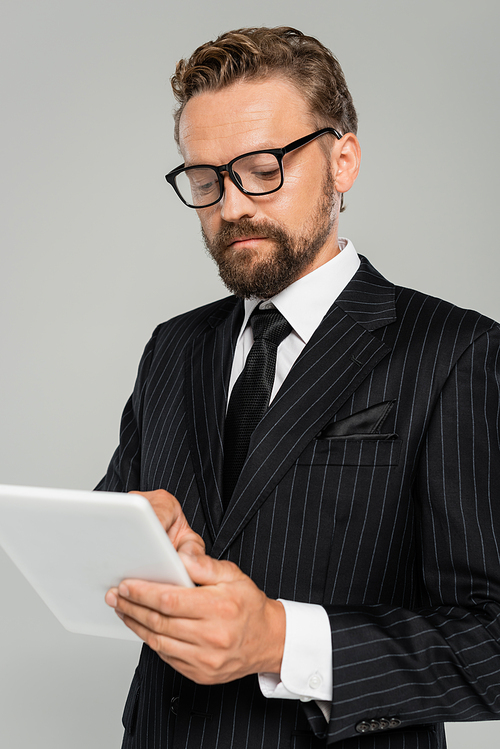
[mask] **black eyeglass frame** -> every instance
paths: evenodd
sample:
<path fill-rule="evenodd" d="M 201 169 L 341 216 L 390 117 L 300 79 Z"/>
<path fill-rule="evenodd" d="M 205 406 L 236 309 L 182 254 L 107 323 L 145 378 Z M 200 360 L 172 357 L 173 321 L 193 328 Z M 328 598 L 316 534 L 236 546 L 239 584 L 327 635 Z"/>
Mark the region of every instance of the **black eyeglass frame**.
<path fill-rule="evenodd" d="M 284 184 L 283 156 L 305 145 L 323 135 L 329 133 L 334 134 L 339 141 L 343 137 L 335 128 L 326 127 L 294 141 L 282 148 L 270 149 L 262 149 L 246 153 L 238 156 L 225 165 L 217 166 L 205 164 L 199 164 L 188 167 L 182 164 L 169 172 L 165 177 L 183 203 L 190 208 L 199 209 L 209 207 L 216 204 L 222 199 L 224 191 L 224 178 L 222 172 L 227 172 L 231 180 L 243 194 L 256 197 L 271 194 L 279 190 Z M 274 155 L 278 161 L 281 177 L 279 186 L 269 191 L 256 193 L 245 190 L 241 184 L 237 175 L 232 168 L 233 164 L 240 159 L 261 153 Z M 220 191 L 220 195 L 218 199 L 202 206 L 195 206 L 187 202 L 182 195 L 176 185 L 176 178 L 181 172 L 204 168 L 210 168 L 216 172 L 218 179 Z"/>

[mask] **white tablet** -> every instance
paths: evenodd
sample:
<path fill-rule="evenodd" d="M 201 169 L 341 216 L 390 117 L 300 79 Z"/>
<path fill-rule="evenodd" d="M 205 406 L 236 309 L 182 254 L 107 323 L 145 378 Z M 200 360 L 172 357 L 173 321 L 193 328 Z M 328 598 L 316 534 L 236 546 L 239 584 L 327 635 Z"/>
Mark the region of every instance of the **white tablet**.
<path fill-rule="evenodd" d="M 64 627 L 72 632 L 136 640 L 136 635 L 126 627 L 104 600 L 105 592 L 125 578 L 135 578 L 193 587 L 193 583 L 149 502 L 141 495 L 0 485 L 0 544 Z"/>

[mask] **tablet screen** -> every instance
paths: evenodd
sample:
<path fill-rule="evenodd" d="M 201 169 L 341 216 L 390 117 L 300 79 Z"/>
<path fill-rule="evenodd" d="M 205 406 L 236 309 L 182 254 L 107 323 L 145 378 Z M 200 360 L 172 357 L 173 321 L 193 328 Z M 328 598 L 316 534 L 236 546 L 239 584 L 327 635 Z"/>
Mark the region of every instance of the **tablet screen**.
<path fill-rule="evenodd" d="M 126 627 L 104 600 L 106 591 L 128 577 L 188 586 L 194 586 L 178 555 L 148 501 L 140 495 L 0 485 L 0 544 L 64 627 L 72 632 L 136 640 L 136 635 Z"/>

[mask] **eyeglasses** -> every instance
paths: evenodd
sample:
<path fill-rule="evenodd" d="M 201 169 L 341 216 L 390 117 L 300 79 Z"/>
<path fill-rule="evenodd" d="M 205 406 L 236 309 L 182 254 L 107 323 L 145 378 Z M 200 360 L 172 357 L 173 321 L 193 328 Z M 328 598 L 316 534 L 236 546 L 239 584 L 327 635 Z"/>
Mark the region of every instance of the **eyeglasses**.
<path fill-rule="evenodd" d="M 215 204 L 221 200 L 224 190 L 224 179 L 223 172 L 227 172 L 231 180 L 242 193 L 252 196 L 259 196 L 274 193 L 282 187 L 284 181 L 283 156 L 328 133 L 334 134 L 338 140 L 342 138 L 341 134 L 331 127 L 327 127 L 294 141 L 283 148 L 254 151 L 239 156 L 222 166 L 215 166 L 203 164 L 187 167 L 183 164 L 169 172 L 165 178 L 172 186 L 183 203 L 192 208 L 204 208 Z"/>

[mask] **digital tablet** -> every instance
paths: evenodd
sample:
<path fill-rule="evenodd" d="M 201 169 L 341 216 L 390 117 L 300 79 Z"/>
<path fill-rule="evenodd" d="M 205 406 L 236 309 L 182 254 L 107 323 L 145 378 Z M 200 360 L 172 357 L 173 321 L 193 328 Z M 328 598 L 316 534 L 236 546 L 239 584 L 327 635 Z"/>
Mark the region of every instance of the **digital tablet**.
<path fill-rule="evenodd" d="M 71 632 L 136 640 L 136 635 L 126 627 L 104 600 L 105 592 L 125 578 L 135 578 L 193 587 L 193 583 L 149 502 L 141 495 L 0 485 L 0 544 L 63 626 Z"/>

